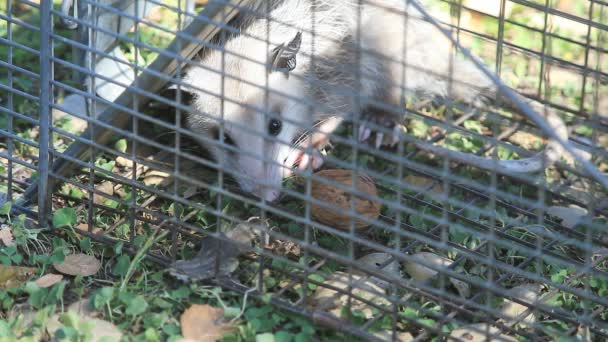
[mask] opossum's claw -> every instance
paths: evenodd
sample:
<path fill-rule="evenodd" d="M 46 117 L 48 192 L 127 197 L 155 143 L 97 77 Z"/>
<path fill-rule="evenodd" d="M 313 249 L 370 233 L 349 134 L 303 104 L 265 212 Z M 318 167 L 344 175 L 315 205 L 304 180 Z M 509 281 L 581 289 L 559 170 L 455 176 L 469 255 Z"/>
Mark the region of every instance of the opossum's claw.
<path fill-rule="evenodd" d="M 371 129 L 365 126 L 366 125 L 361 125 L 359 128 L 359 141 L 362 142 L 366 141 L 370 136 L 371 134 Z"/>
<path fill-rule="evenodd" d="M 360 142 L 367 142 L 373 132 L 375 139 L 372 143 L 376 148 L 380 148 L 382 146 L 393 146 L 399 142 L 399 125 L 396 120 L 396 116 L 379 110 L 370 110 L 370 111 L 362 114 L 359 126 L 359 132 L 358 137 Z M 378 126 L 393 130 L 392 133 L 374 129 Z M 370 128 L 369 122 L 373 124 L 374 128 Z M 385 137 L 389 139 L 385 143 Z"/>
<path fill-rule="evenodd" d="M 384 136 L 384 133 L 378 132 L 376 134 L 376 138 L 375 147 L 378 148 L 382 145 Z"/>
<path fill-rule="evenodd" d="M 400 140 L 400 125 L 395 125 L 395 126 L 393 129 L 391 145 L 391 147 L 394 147 Z"/>

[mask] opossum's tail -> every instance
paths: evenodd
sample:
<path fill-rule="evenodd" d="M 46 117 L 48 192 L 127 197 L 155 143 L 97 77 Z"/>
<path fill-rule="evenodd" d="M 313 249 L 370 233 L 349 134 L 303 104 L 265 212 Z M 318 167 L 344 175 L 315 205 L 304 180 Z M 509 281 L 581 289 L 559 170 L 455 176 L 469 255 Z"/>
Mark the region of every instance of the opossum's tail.
<path fill-rule="evenodd" d="M 516 160 L 499 160 L 458 151 L 451 150 L 438 146 L 427 143 L 416 142 L 416 146 L 422 150 L 432 153 L 439 156 L 447 157 L 453 160 L 480 168 L 491 170 L 499 170 L 505 173 L 532 173 L 541 171 L 555 163 L 566 151 L 558 140 L 550 139 L 544 149 L 532 156 Z M 529 104 L 533 109 L 544 117 L 548 124 L 560 139 L 566 141 L 568 138 L 568 131 L 566 125 L 560 117 L 554 110 L 543 105 L 537 101 L 530 100 L 519 94 L 517 96 L 521 101 Z M 517 110 L 517 107 L 505 97 L 500 97 L 504 104 L 510 109 Z"/>

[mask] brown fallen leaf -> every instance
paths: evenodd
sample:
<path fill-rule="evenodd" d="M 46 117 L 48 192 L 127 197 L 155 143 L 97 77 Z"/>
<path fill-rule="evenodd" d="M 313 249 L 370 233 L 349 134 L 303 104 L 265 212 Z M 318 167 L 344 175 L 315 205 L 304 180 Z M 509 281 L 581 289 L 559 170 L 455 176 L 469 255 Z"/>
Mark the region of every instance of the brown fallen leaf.
<path fill-rule="evenodd" d="M 6 289 L 16 287 L 32 278 L 36 272 L 36 268 L 28 267 L 15 266 L 3 265 L 0 264 L 0 289 Z"/>
<path fill-rule="evenodd" d="M 122 332 L 113 323 L 100 319 L 94 318 L 89 321 L 94 323 L 93 327 L 91 331 L 92 338 L 92 342 L 103 341 L 120 341 L 122 337 Z"/>
<path fill-rule="evenodd" d="M 486 323 L 478 323 L 460 327 L 452 331 L 449 337 L 458 341 L 481 342 L 493 341 L 510 342 L 515 342 L 518 340 L 504 334 L 497 328 Z"/>
<path fill-rule="evenodd" d="M 318 286 L 313 295 L 310 304 L 314 306 L 316 310 L 327 311 L 331 313 L 337 317 L 341 317 L 342 308 L 348 305 L 349 301 L 348 289 L 349 285 L 349 279 L 352 280 L 352 294 L 363 299 L 381 306 L 388 306 L 392 303 L 385 298 L 386 291 L 371 280 L 359 275 L 353 274 L 351 278 L 347 273 L 341 272 L 335 272 L 333 275 L 334 279 L 326 280 L 323 284 Z M 351 298 L 350 303 L 352 309 L 361 311 L 367 319 L 374 317 L 374 307 L 356 298 Z M 340 290 L 340 291 L 324 286 L 323 285 L 331 286 Z"/>
<path fill-rule="evenodd" d="M 94 308 L 91 302 L 90 298 L 84 298 L 80 300 L 73 303 L 68 306 L 67 311 L 73 311 L 77 313 L 81 316 L 85 316 L 93 318 L 98 315 L 98 313 Z"/>
<path fill-rule="evenodd" d="M 98 272 L 101 267 L 101 263 L 93 256 L 84 254 L 72 254 L 65 257 L 64 261 L 60 263 L 54 263 L 53 265 L 56 270 L 64 274 L 76 276 L 78 275 L 85 276 L 90 276 Z"/>
<path fill-rule="evenodd" d="M 10 247 L 8 246 L 12 246 L 15 244 L 11 230 L 9 225 L 3 224 L 0 228 L 0 241 L 5 246 Z"/>
<path fill-rule="evenodd" d="M 114 193 L 114 186 L 115 185 L 110 182 L 106 181 L 99 184 L 95 186 L 95 189 L 100 192 L 104 194 L 105 195 L 98 194 L 94 194 L 93 197 L 93 202 L 96 204 L 103 204 L 107 199 L 108 201 L 108 196 L 112 196 Z"/>
<path fill-rule="evenodd" d="M 415 280 L 420 282 L 424 282 L 435 276 L 438 272 L 415 261 L 409 261 L 404 263 L 404 267 L 407 273 Z M 430 252 L 420 252 L 411 256 L 415 259 L 419 259 L 436 267 L 448 267 L 453 261 L 449 259 Z"/>
<path fill-rule="evenodd" d="M 220 308 L 216 308 L 209 305 L 194 304 L 187 309 L 180 317 L 180 322 L 183 335 L 185 339 L 201 342 L 210 342 L 219 340 L 224 335 L 233 329 L 231 325 L 223 321 L 224 314 L 224 310 Z"/>
<path fill-rule="evenodd" d="M 63 279 L 63 275 L 51 273 L 44 275 L 36 280 L 35 283 L 41 288 L 46 288 L 50 287 L 54 285 Z"/>
<path fill-rule="evenodd" d="M 116 157 L 116 164 L 125 168 L 132 168 L 133 166 L 133 161 L 130 159 L 121 156 L 117 156 L 119 157 Z"/>
<path fill-rule="evenodd" d="M 87 126 L 87 121 L 79 118 L 72 114 L 86 115 L 86 101 L 83 96 L 76 94 L 70 94 L 64 98 L 62 103 L 58 106 L 52 109 L 52 117 L 54 122 L 66 116 L 70 118 L 70 122 L 73 132 L 80 132 L 85 130 Z M 103 111 L 106 106 L 100 102 L 96 102 L 96 111 Z"/>
<path fill-rule="evenodd" d="M 357 263 L 366 265 L 370 267 L 380 268 L 382 272 L 394 277 L 400 278 L 401 274 L 399 262 L 393 258 L 390 254 L 377 252 L 368 254 L 358 259 L 357 258 Z M 370 277 L 370 280 L 380 287 L 387 288 L 391 285 L 388 282 L 376 277 Z M 366 272 L 355 271 L 352 273 L 364 276 Z"/>
<path fill-rule="evenodd" d="M 514 143 L 523 148 L 530 150 L 534 150 L 539 148 L 543 143 L 543 139 L 537 135 L 524 131 L 517 131 L 507 138 L 510 142 Z"/>
<path fill-rule="evenodd" d="M 425 282 L 439 273 L 431 268 L 423 265 L 422 263 L 430 264 L 437 268 L 447 268 L 452 264 L 452 260 L 446 258 L 430 252 L 420 252 L 412 255 L 413 258 L 421 261 L 419 262 L 416 260 L 404 262 L 404 267 L 407 273 L 415 280 L 421 282 Z M 449 280 L 460 295 L 466 298 L 470 296 L 470 284 L 455 278 L 449 276 Z"/>
<path fill-rule="evenodd" d="M 584 208 L 579 207 L 575 205 L 571 205 L 568 207 L 552 206 L 547 209 L 547 214 L 557 217 L 561 219 L 561 224 L 569 228 L 574 228 L 589 212 Z"/>
<path fill-rule="evenodd" d="M 19 304 L 16 304 L 12 306 L 8 313 L 9 321 L 21 322 L 21 324 L 17 324 L 12 327 L 13 331 L 13 335 L 20 336 L 24 336 L 24 334 L 34 323 L 36 316 L 37 311 L 28 303 L 23 303 Z M 31 335 L 33 341 L 43 341 L 42 337 L 43 329 L 30 329 Z"/>
<path fill-rule="evenodd" d="M 79 326 L 82 327 L 86 323 L 92 323 L 91 336 L 92 337 L 89 341 L 93 342 L 104 341 L 120 341 L 122 337 L 122 332 L 112 323 L 101 319 L 88 317 L 89 316 L 79 316 Z M 63 314 L 56 314 L 51 316 L 46 323 L 46 330 L 49 335 L 53 336 L 57 330 L 63 326 L 62 322 L 61 322 Z"/>
<path fill-rule="evenodd" d="M 540 295 L 542 288 L 539 284 L 522 284 L 506 291 L 507 295 L 514 297 L 529 305 L 523 305 L 506 298 L 500 308 L 500 312 L 503 317 L 505 324 L 512 325 L 518 322 L 525 324 L 531 324 L 535 322 L 535 317 L 533 312 L 529 312 L 525 317 L 518 317 L 525 313 L 529 308 L 534 306 L 534 302 L 537 301 Z"/>
<path fill-rule="evenodd" d="M 89 225 L 86 223 L 81 223 L 75 226 L 76 229 L 84 232 L 88 232 L 89 230 Z M 94 227 L 91 232 L 93 234 L 98 234 L 102 232 L 102 229 L 98 227 Z"/>
<path fill-rule="evenodd" d="M 143 179 L 143 183 L 148 186 L 153 186 L 163 184 L 169 181 L 169 179 L 170 175 L 168 173 L 158 170 L 149 170 L 145 175 Z"/>
<path fill-rule="evenodd" d="M 396 335 L 394 340 L 393 337 L 393 332 L 391 331 L 385 330 L 387 331 L 382 331 L 374 333 L 374 336 L 384 341 L 408 342 L 415 340 L 414 339 L 414 337 L 410 334 L 412 333 L 398 332 Z"/>

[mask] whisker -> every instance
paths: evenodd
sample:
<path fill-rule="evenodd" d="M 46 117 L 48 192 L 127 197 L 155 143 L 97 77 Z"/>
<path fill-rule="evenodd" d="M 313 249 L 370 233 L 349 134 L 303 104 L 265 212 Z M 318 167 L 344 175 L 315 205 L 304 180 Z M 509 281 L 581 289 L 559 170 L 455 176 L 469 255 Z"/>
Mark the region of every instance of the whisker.
<path fill-rule="evenodd" d="M 295 141 L 294 145 L 298 145 L 306 138 L 311 134 L 312 134 L 311 130 L 307 130 Z M 327 119 L 320 120 L 313 125 L 312 128 L 316 128 L 328 121 L 331 118 L 325 118 Z"/>

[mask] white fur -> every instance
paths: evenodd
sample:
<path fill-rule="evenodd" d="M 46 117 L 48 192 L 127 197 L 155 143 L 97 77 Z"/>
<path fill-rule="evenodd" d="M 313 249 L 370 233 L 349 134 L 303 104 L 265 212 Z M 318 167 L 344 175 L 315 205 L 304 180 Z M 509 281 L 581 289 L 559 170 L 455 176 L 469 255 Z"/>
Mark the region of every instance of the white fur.
<path fill-rule="evenodd" d="M 450 97 L 469 102 L 477 101 L 482 93 L 495 93 L 494 84 L 470 62 L 454 57 L 451 44 L 434 26 L 420 19 L 420 14 L 411 7 L 406 8 L 403 0 L 380 0 L 368 1 L 360 8 L 355 0 L 271 0 L 277 6 L 270 14 L 270 21 L 258 18 L 238 36 L 225 44 L 225 51 L 212 51 L 199 65 L 188 70 L 184 82 L 196 96 L 193 106 L 195 110 L 210 116 L 209 119 L 193 112 L 188 119 L 190 127 L 201 134 L 208 134 L 209 128 L 217 125 L 217 119 L 223 117 L 225 121 L 224 129 L 236 143 L 239 152 L 227 153 L 225 149 L 206 144 L 223 168 L 231 172 L 244 190 L 271 201 L 279 196 L 282 179 L 290 174 L 295 157 L 291 142 L 307 127 L 320 120 L 331 118 L 320 130 L 328 134 L 344 119 L 358 111 L 357 100 L 380 102 L 401 108 L 403 98 L 417 92 Z M 297 65 L 288 78 L 279 72 L 268 73 L 266 66 L 268 54 L 278 45 L 289 42 L 298 32 L 302 32 L 302 43 L 297 58 Z M 275 141 L 263 138 L 267 130 L 267 119 L 264 114 L 275 111 L 283 118 L 283 129 Z M 488 167 L 481 158 L 460 156 L 474 159 L 482 167 Z M 317 136 L 316 144 L 324 139 Z"/>

